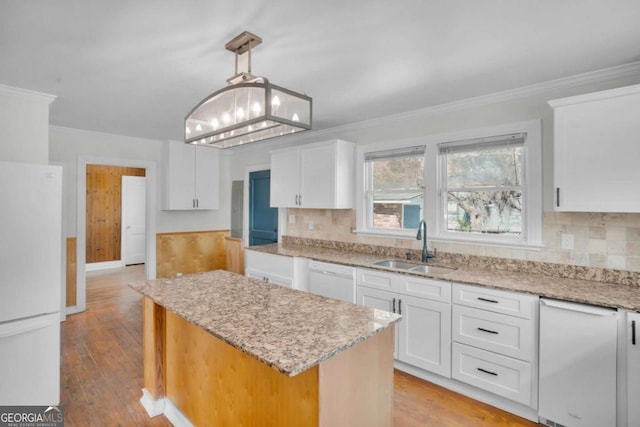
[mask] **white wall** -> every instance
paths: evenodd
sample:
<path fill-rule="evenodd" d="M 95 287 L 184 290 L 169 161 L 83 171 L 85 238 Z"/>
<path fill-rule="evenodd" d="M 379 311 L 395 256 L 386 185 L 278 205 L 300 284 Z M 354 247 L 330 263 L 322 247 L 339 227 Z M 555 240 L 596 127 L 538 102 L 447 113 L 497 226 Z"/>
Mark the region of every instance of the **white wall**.
<path fill-rule="evenodd" d="M 162 141 L 51 126 L 50 131 L 49 157 L 51 161 L 62 163 L 66 174 L 65 185 L 65 212 L 67 237 L 72 237 L 76 235 L 77 160 L 79 155 L 98 157 L 149 161 L 157 164 L 158 175 L 157 180 L 158 195 L 157 218 L 157 232 L 192 231 L 220 229 L 228 229 L 230 222 L 230 188 L 228 166 L 225 156 L 221 156 L 221 168 L 220 209 L 211 211 L 161 211 L 164 174 L 162 167 Z"/>
<path fill-rule="evenodd" d="M 38 163 L 47 164 L 49 160 L 49 104 L 56 98 L 51 95 L 0 85 L 0 160 L 30 163 Z"/>

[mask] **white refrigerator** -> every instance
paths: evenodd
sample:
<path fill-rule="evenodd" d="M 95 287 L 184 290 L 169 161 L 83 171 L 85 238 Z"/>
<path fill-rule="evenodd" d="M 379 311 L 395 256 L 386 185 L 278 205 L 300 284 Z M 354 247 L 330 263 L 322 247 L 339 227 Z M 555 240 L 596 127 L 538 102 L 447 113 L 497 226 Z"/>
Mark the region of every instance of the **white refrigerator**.
<path fill-rule="evenodd" d="M 62 228 L 61 219 L 62 193 L 62 169 L 58 166 L 4 162 L 0 163 L 0 405 L 58 405 L 60 398 L 60 332 Z"/>

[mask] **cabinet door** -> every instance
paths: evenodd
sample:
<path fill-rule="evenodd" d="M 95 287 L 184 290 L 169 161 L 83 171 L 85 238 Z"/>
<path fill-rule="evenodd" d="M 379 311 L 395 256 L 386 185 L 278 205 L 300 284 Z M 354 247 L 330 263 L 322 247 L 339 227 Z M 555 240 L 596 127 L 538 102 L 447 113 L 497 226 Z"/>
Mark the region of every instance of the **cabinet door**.
<path fill-rule="evenodd" d="M 172 210 L 189 210 L 194 208 L 195 190 L 194 161 L 195 163 L 195 146 L 177 142 L 166 142 L 167 148 L 165 151 L 166 173 L 165 180 L 165 209 Z"/>
<path fill-rule="evenodd" d="M 218 209 L 219 205 L 219 149 L 212 147 L 194 146 L 195 150 L 194 154 L 195 168 L 195 190 L 196 208 L 201 210 L 204 209 Z"/>
<path fill-rule="evenodd" d="M 404 317 L 400 323 L 399 338 L 399 360 L 449 378 L 451 373 L 451 304 L 414 297 L 399 295 L 398 312 Z"/>
<path fill-rule="evenodd" d="M 637 184 L 640 180 L 640 170 L 637 166 L 637 160 L 640 156 L 640 146 L 637 142 L 637 136 L 640 131 L 640 123 L 636 114 L 640 109 L 640 85 L 593 93 L 549 102 L 554 108 L 554 178 L 557 190 L 555 209 L 562 211 L 603 212 L 640 212 L 640 199 L 637 195 Z"/>
<path fill-rule="evenodd" d="M 640 313 L 631 313 L 630 311 L 627 315 L 628 340 L 627 341 L 627 366 L 628 390 L 627 395 L 628 417 L 628 426 L 640 426 Z"/>
<path fill-rule="evenodd" d="M 301 207 L 312 208 L 326 209 L 335 208 L 336 184 L 336 162 L 335 155 L 336 153 L 335 144 L 322 145 L 311 148 L 304 148 L 300 150 Z"/>
<path fill-rule="evenodd" d="M 270 207 L 298 207 L 299 193 L 300 195 L 299 186 L 300 181 L 299 172 L 299 149 L 279 151 L 271 153 L 271 172 L 270 195 Z"/>
<path fill-rule="evenodd" d="M 357 286 L 356 292 L 357 296 L 357 304 L 368 307 L 395 313 L 398 299 L 397 295 L 383 290 L 369 288 L 364 286 Z M 394 333 L 395 340 L 394 349 L 394 359 L 398 359 L 398 344 L 399 340 L 398 327 L 404 320 L 404 319 L 394 325 L 395 330 Z"/>

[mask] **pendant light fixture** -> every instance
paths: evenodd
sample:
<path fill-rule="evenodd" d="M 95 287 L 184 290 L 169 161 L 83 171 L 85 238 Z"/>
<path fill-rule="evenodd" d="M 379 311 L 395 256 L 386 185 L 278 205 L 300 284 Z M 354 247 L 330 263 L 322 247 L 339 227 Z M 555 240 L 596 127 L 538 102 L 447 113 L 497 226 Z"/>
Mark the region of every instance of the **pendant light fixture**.
<path fill-rule="evenodd" d="M 226 44 L 224 48 L 235 53 L 235 75 L 227 80 L 228 86 L 215 92 L 200 102 L 185 118 L 185 143 L 214 146 L 220 148 L 226 148 L 311 129 L 312 99 L 304 94 L 271 84 L 266 78 L 253 76 L 251 72 L 251 49 L 262 43 L 261 38 L 245 31 Z"/>

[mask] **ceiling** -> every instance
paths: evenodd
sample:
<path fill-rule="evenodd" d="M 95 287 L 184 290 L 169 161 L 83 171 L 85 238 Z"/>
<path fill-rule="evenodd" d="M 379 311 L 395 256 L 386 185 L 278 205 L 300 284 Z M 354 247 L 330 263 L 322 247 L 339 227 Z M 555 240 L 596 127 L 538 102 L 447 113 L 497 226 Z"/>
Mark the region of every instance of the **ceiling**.
<path fill-rule="evenodd" d="M 253 74 L 266 77 L 275 84 L 305 92 L 313 98 L 314 129 L 322 129 L 446 103 L 633 62 L 640 61 L 640 1 L 636 0 L 301 0 L 236 0 L 232 1 L 200 0 L 74 0 L 34 1 L 0 0 L 0 83 L 58 96 L 51 107 L 50 122 L 54 125 L 156 139 L 182 139 L 185 114 L 201 99 L 226 85 L 226 79 L 234 73 L 234 54 L 224 49 L 225 43 L 246 29 L 264 40 L 253 52 Z"/>

